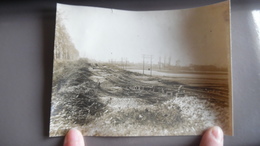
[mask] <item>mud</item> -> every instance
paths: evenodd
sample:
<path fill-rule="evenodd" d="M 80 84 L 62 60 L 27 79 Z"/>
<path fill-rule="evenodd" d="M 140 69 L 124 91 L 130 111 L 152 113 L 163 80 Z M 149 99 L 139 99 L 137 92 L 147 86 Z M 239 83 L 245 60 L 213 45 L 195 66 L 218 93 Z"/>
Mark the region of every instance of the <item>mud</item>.
<path fill-rule="evenodd" d="M 219 125 L 226 131 L 229 129 L 228 124 L 229 117 L 228 108 L 228 93 L 226 81 L 221 81 L 215 82 L 211 80 L 182 79 L 178 78 L 160 77 L 150 76 L 132 72 L 121 69 L 114 65 L 95 63 L 90 63 L 85 60 L 77 60 L 79 61 L 63 62 L 65 61 L 54 62 L 53 85 L 50 127 L 50 136 L 59 136 L 63 135 L 71 128 L 75 127 L 81 130 L 84 135 L 94 136 L 138 136 L 161 135 L 188 135 L 201 134 L 207 128 L 214 125 Z"/>

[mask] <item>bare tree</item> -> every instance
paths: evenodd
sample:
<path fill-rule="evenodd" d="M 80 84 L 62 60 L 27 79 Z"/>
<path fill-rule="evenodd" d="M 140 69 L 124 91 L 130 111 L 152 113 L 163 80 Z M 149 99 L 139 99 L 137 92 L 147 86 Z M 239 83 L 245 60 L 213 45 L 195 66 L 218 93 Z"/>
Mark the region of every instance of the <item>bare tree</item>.
<path fill-rule="evenodd" d="M 73 60 L 78 58 L 79 57 L 79 53 L 77 49 L 75 47 L 67 31 L 65 26 L 64 26 L 62 22 L 62 18 L 60 12 L 57 12 L 56 19 L 55 37 L 54 52 L 54 59 L 67 60 Z"/>

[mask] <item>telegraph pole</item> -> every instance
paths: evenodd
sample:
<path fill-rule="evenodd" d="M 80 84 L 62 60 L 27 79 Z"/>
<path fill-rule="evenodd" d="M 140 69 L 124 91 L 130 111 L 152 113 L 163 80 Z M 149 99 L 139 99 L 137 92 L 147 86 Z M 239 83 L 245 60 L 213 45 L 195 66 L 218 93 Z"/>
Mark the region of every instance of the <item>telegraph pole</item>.
<path fill-rule="evenodd" d="M 126 66 L 125 64 L 125 69 L 127 69 L 127 58 L 124 59 L 126 59 L 125 62 Z"/>
<path fill-rule="evenodd" d="M 145 65 L 145 58 L 149 58 L 148 59 L 150 58 L 150 66 L 149 71 L 150 69 L 150 74 L 152 77 L 152 55 L 147 55 L 143 54 L 143 73 L 144 75 Z"/>
<path fill-rule="evenodd" d="M 150 65 L 150 74 L 152 77 L 152 54 L 150 57 L 150 62 L 151 60 Z"/>
<path fill-rule="evenodd" d="M 161 57 L 159 57 L 159 61 L 158 66 L 159 64 L 159 70 L 161 70 Z"/>
<path fill-rule="evenodd" d="M 144 74 L 144 65 L 145 55 L 143 53 L 143 76 Z"/>
<path fill-rule="evenodd" d="M 124 69 L 124 65 L 123 58 L 121 58 L 121 65 L 122 69 Z"/>

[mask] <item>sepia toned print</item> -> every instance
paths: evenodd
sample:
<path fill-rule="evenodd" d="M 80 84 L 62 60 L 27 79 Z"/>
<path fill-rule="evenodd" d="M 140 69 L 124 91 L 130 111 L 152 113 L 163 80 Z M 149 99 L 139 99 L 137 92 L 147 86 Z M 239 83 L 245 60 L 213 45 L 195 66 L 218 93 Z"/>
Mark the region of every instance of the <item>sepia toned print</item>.
<path fill-rule="evenodd" d="M 229 1 L 203 7 L 179 10 L 143 11 L 130 11 L 91 7 L 75 6 L 57 4 L 54 57 L 50 129 L 50 136 L 63 136 L 70 128 L 78 128 L 85 136 L 166 136 L 189 135 L 200 135 L 206 129 L 215 125 L 220 126 L 226 134 L 233 135 L 232 112 L 230 42 L 230 10 Z"/>

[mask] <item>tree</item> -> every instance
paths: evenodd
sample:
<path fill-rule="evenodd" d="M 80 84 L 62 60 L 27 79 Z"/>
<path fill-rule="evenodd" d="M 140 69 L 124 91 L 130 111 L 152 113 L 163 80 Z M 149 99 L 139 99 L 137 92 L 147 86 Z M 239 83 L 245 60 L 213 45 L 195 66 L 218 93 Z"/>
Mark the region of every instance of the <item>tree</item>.
<path fill-rule="evenodd" d="M 62 18 L 60 12 L 57 12 L 56 19 L 55 37 L 54 52 L 54 59 L 67 60 L 73 60 L 78 58 L 79 57 L 79 53 L 78 51 L 75 47 L 72 41 L 71 40 L 70 36 L 67 31 L 65 26 L 64 26 L 62 22 Z"/>

